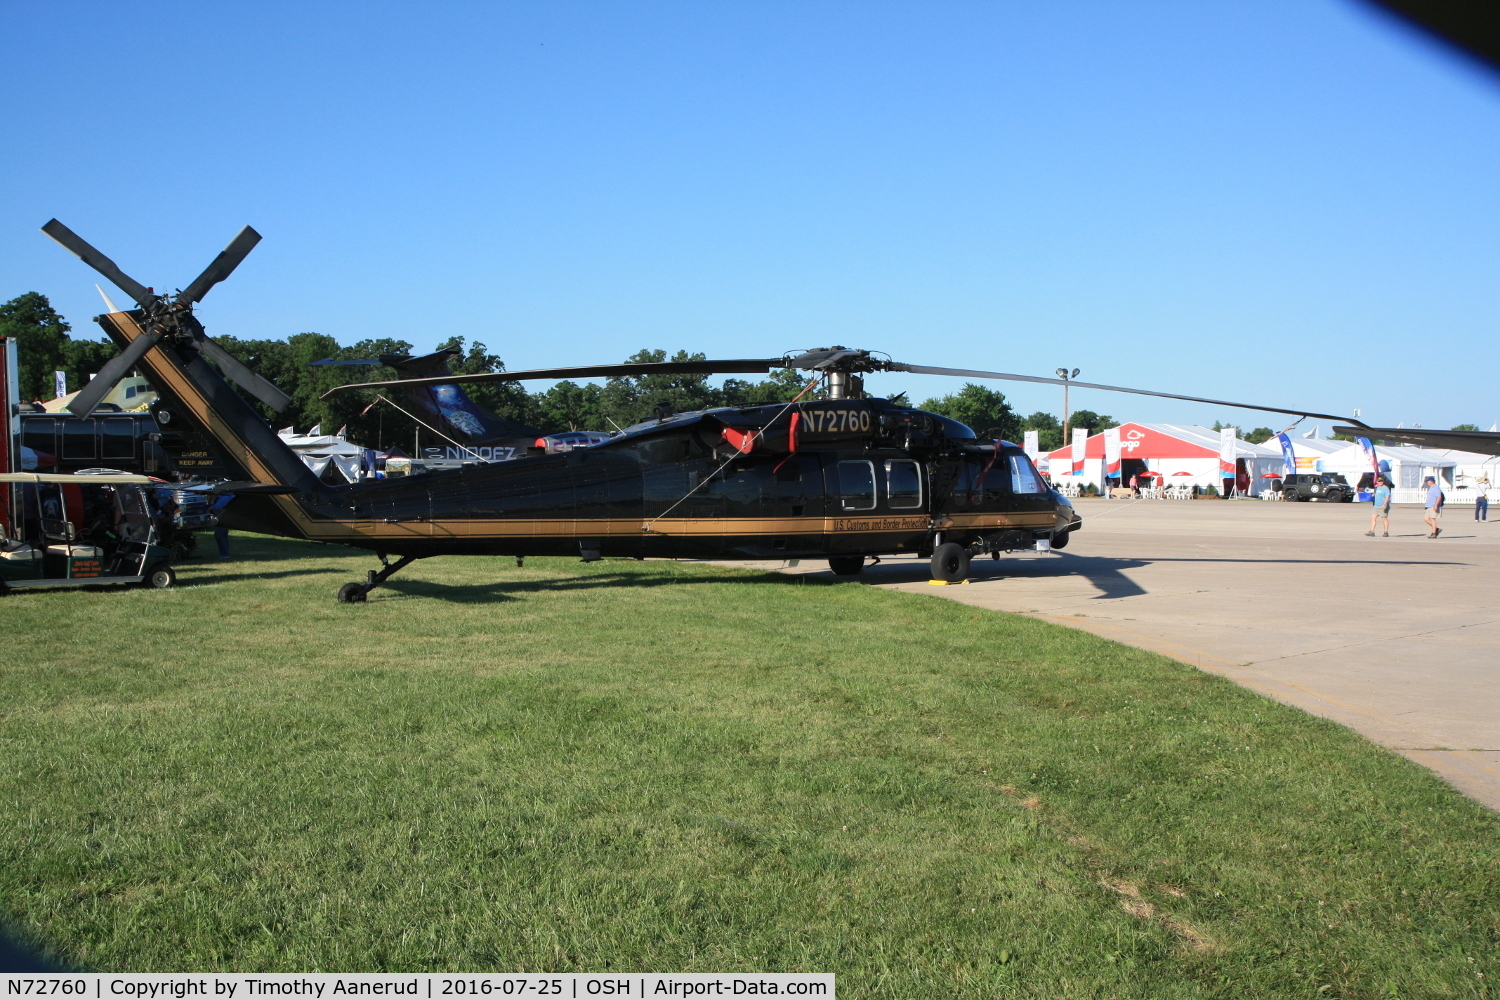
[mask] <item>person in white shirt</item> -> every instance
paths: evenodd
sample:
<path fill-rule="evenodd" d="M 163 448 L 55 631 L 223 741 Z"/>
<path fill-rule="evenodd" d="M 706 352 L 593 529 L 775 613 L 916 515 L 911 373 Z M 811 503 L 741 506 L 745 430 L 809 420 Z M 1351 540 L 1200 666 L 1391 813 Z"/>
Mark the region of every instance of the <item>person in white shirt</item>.
<path fill-rule="evenodd" d="M 1424 520 L 1430 527 L 1430 532 L 1427 537 L 1436 539 L 1442 531 L 1438 523 L 1441 513 L 1444 496 L 1434 477 L 1429 476 L 1423 481 L 1426 488 L 1426 497 L 1424 503 Z"/>

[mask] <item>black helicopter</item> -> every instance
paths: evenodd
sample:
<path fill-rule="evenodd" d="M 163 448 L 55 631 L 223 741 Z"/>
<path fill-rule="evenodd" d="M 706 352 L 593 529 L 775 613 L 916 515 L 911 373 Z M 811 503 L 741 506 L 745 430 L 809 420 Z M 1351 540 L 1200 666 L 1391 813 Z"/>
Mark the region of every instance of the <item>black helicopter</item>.
<path fill-rule="evenodd" d="M 330 393 L 473 382 L 679 373 L 762 374 L 780 368 L 812 373 L 804 394 L 822 382 L 825 398 L 676 414 L 666 410 L 598 445 L 557 455 L 540 448 L 522 459 L 332 487 L 320 481 L 225 380 L 226 376 L 277 412 L 290 400 L 206 338 L 191 306 L 234 269 L 260 238 L 247 226 L 201 276 L 175 297 L 156 295 L 54 219 L 42 230 L 132 296 L 140 309 L 104 314 L 95 319 L 122 349 L 69 406 L 85 414 L 133 367 L 145 368 L 153 385 L 218 445 L 238 478 L 217 488 L 235 497 L 220 517 L 231 528 L 350 545 L 377 553 L 383 568 L 339 589 L 339 602 L 362 602 L 374 588 L 414 560 L 439 555 L 578 555 L 587 562 L 603 557 L 824 558 L 838 575 L 858 574 L 869 557 L 904 552 L 930 558 L 935 580 L 961 581 L 973 555 L 1028 548 L 1041 538 L 1062 549 L 1082 522 L 1068 501 L 1046 483 L 1021 448 L 1006 440 L 983 440 L 961 422 L 864 395 L 863 374 L 892 371 L 1061 385 L 1060 379 L 905 364 L 862 350 L 834 347 L 774 358 L 618 364 L 398 380 L 342 386 Z M 1338 420 L 1330 415 L 1073 381 L 1075 386 Z"/>

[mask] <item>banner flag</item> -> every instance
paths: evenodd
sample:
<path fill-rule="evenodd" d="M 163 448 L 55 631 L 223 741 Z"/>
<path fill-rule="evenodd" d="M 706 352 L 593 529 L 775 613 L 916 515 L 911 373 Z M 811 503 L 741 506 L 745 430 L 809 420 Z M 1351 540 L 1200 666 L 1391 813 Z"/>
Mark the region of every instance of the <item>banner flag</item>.
<path fill-rule="evenodd" d="M 60 398 L 67 395 L 67 373 L 64 371 L 55 371 L 55 397 Z"/>
<path fill-rule="evenodd" d="M 1369 460 L 1375 479 L 1374 485 L 1378 485 L 1381 475 L 1381 470 L 1379 461 L 1374 447 L 1370 439 L 1363 437 L 1358 437 L 1356 440 Z"/>
<path fill-rule="evenodd" d="M 1234 477 L 1236 473 L 1237 443 L 1237 432 L 1235 427 L 1225 427 L 1220 430 L 1219 469 L 1221 477 Z"/>
<path fill-rule="evenodd" d="M 1282 448 L 1284 463 L 1284 474 L 1288 476 L 1295 474 L 1296 470 L 1296 460 L 1290 439 L 1286 433 L 1282 432 L 1276 436 Z"/>
<path fill-rule="evenodd" d="M 1027 456 L 1035 463 L 1040 453 L 1039 442 L 1039 430 L 1028 430 L 1024 431 L 1023 444 L 1023 449 Z"/>
<path fill-rule="evenodd" d="M 1120 427 L 1104 429 L 1103 434 L 1105 465 L 1105 476 L 1111 478 L 1119 478 L 1121 466 L 1121 448 Z"/>
<path fill-rule="evenodd" d="M 1072 476 L 1083 476 L 1088 435 L 1088 428 L 1074 428 L 1072 436 L 1071 458 L 1073 469 Z"/>

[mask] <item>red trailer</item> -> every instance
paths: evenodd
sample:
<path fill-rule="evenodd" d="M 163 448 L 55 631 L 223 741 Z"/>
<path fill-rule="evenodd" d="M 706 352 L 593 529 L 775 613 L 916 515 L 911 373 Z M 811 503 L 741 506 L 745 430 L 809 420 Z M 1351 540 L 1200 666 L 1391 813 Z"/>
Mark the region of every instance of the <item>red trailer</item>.
<path fill-rule="evenodd" d="M 17 344 L 15 339 L 0 337 L 0 412 L 3 416 L 5 432 L 0 435 L 0 474 L 20 471 L 19 448 L 19 431 L 20 421 L 17 408 L 19 401 L 19 380 Z M 9 537 L 18 517 L 11 486 L 7 484 L 0 484 L 0 537 Z"/>

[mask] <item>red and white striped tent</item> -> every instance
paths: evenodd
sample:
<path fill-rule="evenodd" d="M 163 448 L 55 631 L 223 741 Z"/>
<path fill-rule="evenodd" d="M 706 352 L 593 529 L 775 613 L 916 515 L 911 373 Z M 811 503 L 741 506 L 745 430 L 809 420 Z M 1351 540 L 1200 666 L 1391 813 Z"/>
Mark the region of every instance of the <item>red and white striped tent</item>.
<path fill-rule="evenodd" d="M 1127 422 L 1119 426 L 1121 460 L 1118 481 L 1127 485 L 1132 476 L 1147 471 L 1158 473 L 1168 484 L 1223 488 L 1219 460 L 1220 433 L 1203 426 Z M 1072 445 L 1046 453 L 1047 471 L 1053 482 L 1102 486 L 1106 478 L 1104 432 L 1087 437 L 1082 464 L 1074 466 Z M 1236 478 L 1241 493 L 1261 488 L 1253 482 L 1261 473 L 1282 471 L 1283 463 L 1279 448 L 1235 440 Z"/>

